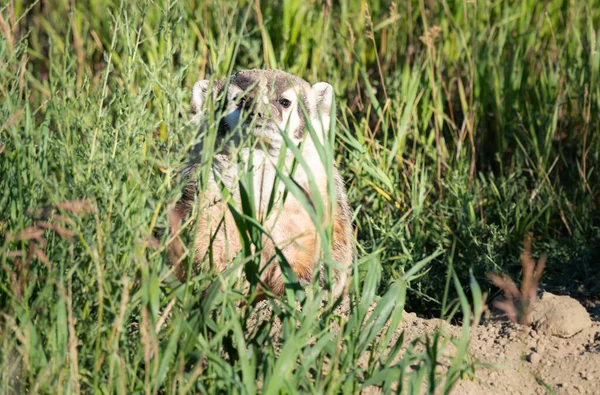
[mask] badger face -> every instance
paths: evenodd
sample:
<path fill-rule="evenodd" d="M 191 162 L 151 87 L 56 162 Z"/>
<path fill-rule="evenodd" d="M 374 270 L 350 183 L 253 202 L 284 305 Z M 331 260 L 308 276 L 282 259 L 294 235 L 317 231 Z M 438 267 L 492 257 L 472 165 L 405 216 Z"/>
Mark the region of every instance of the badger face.
<path fill-rule="evenodd" d="M 330 84 L 322 82 L 311 85 L 299 77 L 277 70 L 245 70 L 237 73 L 227 80 L 218 81 L 213 84 L 211 92 L 216 103 L 222 102 L 223 115 L 218 128 L 220 137 L 224 137 L 232 132 L 239 132 L 242 138 L 251 135 L 264 142 L 270 148 L 279 148 L 284 140 L 282 133 L 285 133 L 296 145 L 303 139 L 307 123 L 310 122 L 320 136 L 325 132 L 329 124 L 333 90 Z M 204 123 L 203 105 L 210 88 L 208 80 L 201 80 L 195 84 L 192 93 L 191 110 L 195 123 Z"/>

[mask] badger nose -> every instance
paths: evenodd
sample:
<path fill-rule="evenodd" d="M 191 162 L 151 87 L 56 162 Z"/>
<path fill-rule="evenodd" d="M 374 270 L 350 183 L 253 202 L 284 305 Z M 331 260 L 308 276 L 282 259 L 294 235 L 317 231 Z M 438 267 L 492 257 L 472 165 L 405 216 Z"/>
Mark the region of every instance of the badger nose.
<path fill-rule="evenodd" d="M 250 115 L 257 120 L 262 120 L 260 121 L 267 119 L 269 116 L 269 106 L 262 103 L 257 103 L 251 108 L 251 112 Z"/>
<path fill-rule="evenodd" d="M 274 115 L 273 110 L 277 110 L 273 104 L 263 98 L 261 101 L 260 98 L 255 97 L 250 100 L 246 101 L 244 105 L 244 109 L 247 113 L 250 118 L 259 121 L 265 121 Z"/>
<path fill-rule="evenodd" d="M 256 106 L 253 112 L 253 115 L 256 119 L 261 120 L 262 120 L 267 117 L 266 116 L 264 106 L 263 106 L 260 105 Z"/>

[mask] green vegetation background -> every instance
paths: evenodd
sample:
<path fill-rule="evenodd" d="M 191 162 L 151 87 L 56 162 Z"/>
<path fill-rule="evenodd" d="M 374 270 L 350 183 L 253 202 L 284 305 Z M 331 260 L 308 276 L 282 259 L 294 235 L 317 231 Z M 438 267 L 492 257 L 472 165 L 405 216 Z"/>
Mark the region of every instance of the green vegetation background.
<path fill-rule="evenodd" d="M 263 1 L 43 1 L 11 1 L 0 8 L 0 327 L 2 388 L 119 390 L 155 392 L 159 389 L 252 392 L 258 381 L 265 392 L 282 390 L 329 391 L 356 389 L 370 381 L 383 386 L 402 381 L 404 370 L 374 353 L 372 367 L 363 371 L 355 363 L 362 347 L 375 340 L 361 333 L 370 322 L 359 308 L 340 337 L 329 332 L 334 313 L 298 315 L 289 304 L 277 311 L 287 328 L 281 345 L 269 344 L 268 326 L 246 335 L 250 310 L 235 310 L 242 295 L 229 291 L 203 302 L 197 295 L 214 281 L 214 273 L 197 277 L 190 286 L 176 287 L 165 278 L 168 267 L 164 246 L 152 246 L 148 240 L 154 228 L 167 226 L 166 206 L 182 191 L 176 177 L 197 132 L 188 122 L 190 88 L 197 79 L 226 76 L 229 70 L 270 67 L 282 69 L 312 82 L 328 81 L 336 88 L 338 121 L 335 154 L 353 206 L 359 257 L 355 273 L 356 300 L 379 300 L 390 319 L 400 317 L 401 309 L 385 310 L 385 299 L 404 305 L 404 291 L 408 285 L 407 308 L 425 314 L 447 314 L 456 295 L 465 302 L 459 282 L 468 284 L 470 270 L 483 289 L 496 292 L 484 275 L 491 270 L 519 277 L 519 254 L 525 236 L 534 239 L 534 254 L 550 254 L 541 287 L 585 297 L 599 296 L 600 264 L 600 4 L 596 1 L 547 0 L 501 1 Z M 431 389 L 441 383 L 433 374 L 409 376 L 417 382 L 423 378 Z M 421 275 L 406 284 L 408 270 L 425 264 Z M 321 348 L 305 347 L 308 338 L 319 332 Z M 172 317 L 161 323 L 161 313 L 174 300 Z M 51 222 L 35 221 L 51 213 L 60 214 Z M 412 356 L 426 365 L 436 357 Z M 459 357 L 456 369 L 469 370 Z M 457 377 L 446 376 L 448 389 Z M 383 327 L 371 322 L 375 334 Z M 308 333 L 296 330 L 301 321 Z"/>

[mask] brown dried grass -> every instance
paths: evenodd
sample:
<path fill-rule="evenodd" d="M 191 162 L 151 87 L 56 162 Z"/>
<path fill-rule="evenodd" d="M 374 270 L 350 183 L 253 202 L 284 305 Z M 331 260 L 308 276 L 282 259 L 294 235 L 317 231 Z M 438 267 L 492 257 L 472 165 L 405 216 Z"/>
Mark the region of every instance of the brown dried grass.
<path fill-rule="evenodd" d="M 505 274 L 501 275 L 491 273 L 487 275 L 494 284 L 504 291 L 505 299 L 493 302 L 495 307 L 505 312 L 511 321 L 523 325 L 528 326 L 531 324 L 530 319 L 532 313 L 538 300 L 537 295 L 539 282 L 546 264 L 546 255 L 542 255 L 536 264 L 531 254 L 531 237 L 527 237 L 524 242 L 524 250 L 521 256 L 522 268 L 523 266 L 521 289 L 519 289 L 511 278 Z"/>

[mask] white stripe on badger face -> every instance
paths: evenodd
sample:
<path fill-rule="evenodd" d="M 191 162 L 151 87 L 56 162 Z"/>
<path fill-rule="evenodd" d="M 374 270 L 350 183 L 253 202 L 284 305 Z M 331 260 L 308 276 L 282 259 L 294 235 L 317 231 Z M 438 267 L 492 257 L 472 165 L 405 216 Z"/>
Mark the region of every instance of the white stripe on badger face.
<path fill-rule="evenodd" d="M 300 141 L 295 136 L 298 129 L 302 127 L 303 123 L 301 117 L 302 111 L 300 107 L 301 106 L 300 101 L 301 101 L 302 93 L 298 88 L 292 87 L 281 94 L 277 100 L 284 99 L 289 100 L 291 104 L 288 108 L 284 108 L 281 105 L 281 111 L 282 115 L 280 124 L 276 125 L 282 130 L 284 130 L 293 141 Z M 311 111 L 308 107 L 305 111 Z"/>
<path fill-rule="evenodd" d="M 323 142 L 325 131 L 328 130 L 330 119 L 326 114 L 318 114 L 317 107 L 317 100 L 315 94 L 312 90 L 307 90 L 304 94 L 305 101 L 304 105 L 306 106 L 305 110 L 311 119 L 303 120 L 304 115 L 301 108 L 302 92 L 299 88 L 294 87 L 285 91 L 280 97 L 291 101 L 291 106 L 287 109 L 282 109 L 282 122 L 279 126 L 282 130 L 286 130 L 286 125 L 288 126 L 287 131 L 288 135 L 294 142 L 298 143 L 301 139 L 296 138 L 296 131 L 302 127 L 306 127 L 306 123 L 310 122 L 320 141 Z M 303 135 L 303 132 L 298 135 Z"/>

